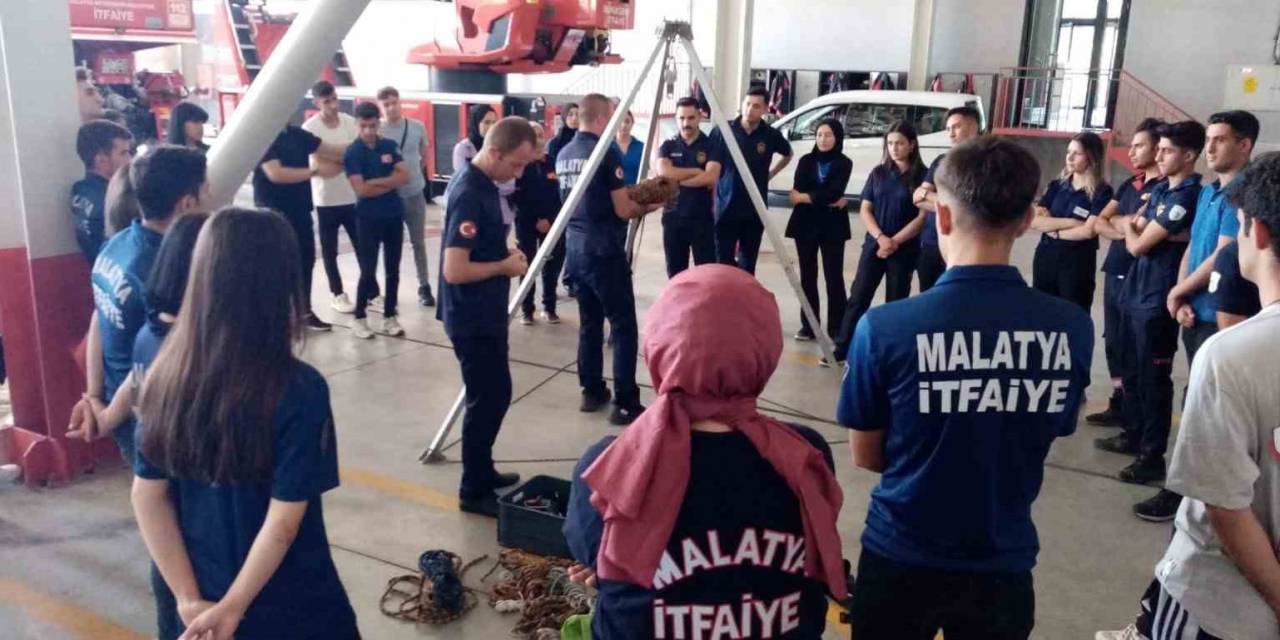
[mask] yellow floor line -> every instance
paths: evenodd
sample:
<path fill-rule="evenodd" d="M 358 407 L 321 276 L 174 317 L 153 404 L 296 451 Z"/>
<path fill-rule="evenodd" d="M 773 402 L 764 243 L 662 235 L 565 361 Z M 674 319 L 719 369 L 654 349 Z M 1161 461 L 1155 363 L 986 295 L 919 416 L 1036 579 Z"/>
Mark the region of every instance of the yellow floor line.
<path fill-rule="evenodd" d="M 54 596 L 32 590 L 14 580 L 0 579 L 0 602 L 17 610 L 21 614 L 65 631 L 74 639 L 99 640 L 146 640 L 148 636 L 129 629 L 101 616 L 97 613 Z"/>
<path fill-rule="evenodd" d="M 844 610 L 833 602 L 829 602 L 829 604 L 826 616 L 827 626 L 828 630 L 833 630 L 842 638 L 849 639 L 851 634 L 849 626 L 845 623 L 841 622 L 840 617 Z"/>
<path fill-rule="evenodd" d="M 340 470 L 340 478 L 343 483 L 392 494 L 404 500 L 424 505 L 441 510 L 458 512 L 458 500 L 456 496 L 443 493 L 419 484 L 361 469 L 342 466 Z"/>

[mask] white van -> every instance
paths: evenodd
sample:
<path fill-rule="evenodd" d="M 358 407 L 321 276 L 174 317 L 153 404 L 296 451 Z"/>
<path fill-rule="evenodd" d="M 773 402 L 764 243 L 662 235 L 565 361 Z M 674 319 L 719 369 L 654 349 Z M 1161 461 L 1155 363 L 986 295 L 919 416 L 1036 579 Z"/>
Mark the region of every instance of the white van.
<path fill-rule="evenodd" d="M 871 170 L 882 161 L 883 135 L 895 121 L 906 120 L 914 126 L 918 134 L 920 151 L 926 166 L 951 145 L 945 129 L 946 112 L 953 107 L 968 106 L 977 109 L 981 115 L 980 130 L 987 130 L 981 98 L 975 95 L 942 92 L 858 90 L 833 93 L 819 97 L 780 119 L 773 124 L 791 143 L 794 155 L 792 162 L 769 182 L 770 194 L 786 196 L 792 188 L 795 168 L 800 158 L 814 149 L 816 128 L 823 119 L 837 118 L 845 128 L 843 151 L 853 162 L 852 176 L 846 192 L 856 198 L 861 192 L 866 179 Z"/>

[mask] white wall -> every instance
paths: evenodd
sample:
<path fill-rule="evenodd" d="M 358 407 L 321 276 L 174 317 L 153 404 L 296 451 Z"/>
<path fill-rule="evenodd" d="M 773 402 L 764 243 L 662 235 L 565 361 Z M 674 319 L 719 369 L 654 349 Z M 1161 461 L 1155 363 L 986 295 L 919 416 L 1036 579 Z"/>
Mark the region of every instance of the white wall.
<path fill-rule="evenodd" d="M 934 19 L 930 58 L 928 66 L 930 79 L 934 74 L 953 72 L 996 73 L 1003 67 L 1016 66 L 1019 61 L 1025 4 L 1024 0 L 934 0 Z"/>
<path fill-rule="evenodd" d="M 751 67 L 756 68 L 786 68 L 790 69 L 907 71 L 909 64 L 915 0 L 755 0 Z"/>

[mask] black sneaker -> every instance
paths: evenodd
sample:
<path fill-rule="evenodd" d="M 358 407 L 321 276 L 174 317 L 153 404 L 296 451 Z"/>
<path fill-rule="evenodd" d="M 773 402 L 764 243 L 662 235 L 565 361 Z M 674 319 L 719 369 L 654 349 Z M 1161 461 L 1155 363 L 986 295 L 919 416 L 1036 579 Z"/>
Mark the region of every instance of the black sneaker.
<path fill-rule="evenodd" d="M 582 398 L 579 411 L 583 412 L 594 412 L 599 410 L 609 403 L 612 397 L 608 389 L 605 389 L 601 394 L 597 394 L 584 391 L 582 394 Z"/>
<path fill-rule="evenodd" d="M 424 307 L 432 307 L 436 305 L 436 301 L 429 286 L 425 285 L 419 287 L 418 294 L 420 305 Z"/>
<path fill-rule="evenodd" d="M 1127 455 L 1137 455 L 1139 447 L 1137 443 L 1126 433 L 1121 433 L 1111 437 L 1095 439 L 1094 444 L 1095 448 L 1104 451 Z"/>
<path fill-rule="evenodd" d="M 1114 427 L 1118 427 L 1123 426 L 1122 393 L 1116 392 L 1111 397 L 1108 402 L 1108 407 L 1103 411 L 1087 415 L 1085 418 L 1086 423 L 1097 426 Z"/>
<path fill-rule="evenodd" d="M 818 361 L 819 366 L 824 368 L 837 367 L 844 367 L 847 361 L 838 359 L 833 361 L 825 356 Z"/>
<path fill-rule="evenodd" d="M 1140 457 L 1127 467 L 1121 470 L 1118 475 L 1118 479 L 1125 483 L 1142 485 L 1163 482 L 1166 476 L 1164 460 L 1162 457 Z"/>
<path fill-rule="evenodd" d="M 632 423 L 646 408 L 642 405 L 638 403 L 634 405 L 625 407 L 620 405 L 615 405 L 609 417 L 609 422 L 616 426 L 626 426 Z"/>
<path fill-rule="evenodd" d="M 548 324 L 555 325 L 560 324 L 561 320 L 556 311 L 553 310 L 543 311 L 543 317 Z"/>
<path fill-rule="evenodd" d="M 497 473 L 493 482 L 494 489 L 501 489 L 513 486 L 520 482 L 521 477 L 519 473 L 512 472 L 510 473 Z"/>
<path fill-rule="evenodd" d="M 525 326 L 531 326 L 537 323 L 536 322 L 532 313 L 533 312 L 523 312 L 520 319 L 520 323 Z"/>
<path fill-rule="evenodd" d="M 569 283 L 565 283 L 566 289 L 566 293 L 569 298 L 577 298 L 577 289 L 575 284 Z"/>
<path fill-rule="evenodd" d="M 1133 506 L 1133 512 L 1140 519 L 1150 522 L 1167 522 L 1173 520 L 1182 501 L 1182 495 L 1162 488 L 1155 496 Z"/>
<path fill-rule="evenodd" d="M 815 335 L 811 329 L 802 329 L 795 334 L 794 333 L 793 339 L 797 341 L 811 341 L 815 340 Z"/>
<path fill-rule="evenodd" d="M 494 518 L 498 518 L 498 499 L 496 494 L 491 493 L 476 497 L 459 497 L 459 507 L 461 511 L 487 517 Z"/>
<path fill-rule="evenodd" d="M 304 320 L 305 325 L 308 330 L 317 331 L 319 332 L 332 330 L 332 325 L 320 319 L 313 313 L 309 313 Z"/>

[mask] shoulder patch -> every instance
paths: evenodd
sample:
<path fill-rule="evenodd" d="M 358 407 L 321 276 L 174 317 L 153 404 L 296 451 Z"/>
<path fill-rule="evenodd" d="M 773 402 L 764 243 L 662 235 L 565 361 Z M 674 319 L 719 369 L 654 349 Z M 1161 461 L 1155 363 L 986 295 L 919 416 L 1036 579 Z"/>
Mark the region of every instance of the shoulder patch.
<path fill-rule="evenodd" d="M 1169 209 L 1168 216 L 1169 220 L 1177 222 L 1185 216 L 1187 212 L 1186 208 L 1181 205 L 1174 205 Z"/>
<path fill-rule="evenodd" d="M 615 174 L 616 178 L 620 180 L 624 179 L 624 169 L 620 166 L 615 169 Z"/>
<path fill-rule="evenodd" d="M 463 238 L 471 239 L 476 237 L 478 230 L 476 224 L 472 221 L 468 220 L 460 223 L 458 227 L 458 232 Z"/>
<path fill-rule="evenodd" d="M 1211 274 L 1208 289 L 1208 293 L 1216 293 L 1219 288 L 1222 279 L 1221 273 L 1215 270 Z"/>
<path fill-rule="evenodd" d="M 757 143 L 756 148 L 757 153 L 761 155 L 765 154 L 767 147 L 766 143 L 762 141 Z"/>

